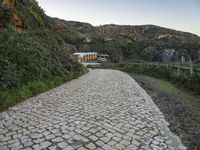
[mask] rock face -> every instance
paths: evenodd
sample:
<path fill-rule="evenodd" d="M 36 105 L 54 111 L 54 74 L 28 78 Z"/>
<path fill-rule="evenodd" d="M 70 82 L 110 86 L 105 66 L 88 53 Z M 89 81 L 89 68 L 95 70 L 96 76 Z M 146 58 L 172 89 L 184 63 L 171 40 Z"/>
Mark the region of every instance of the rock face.
<path fill-rule="evenodd" d="M 3 2 L 3 6 L 4 5 L 11 7 L 14 7 L 15 1 L 16 0 L 3 0 L 2 4 Z"/>
<path fill-rule="evenodd" d="M 13 25 L 18 28 L 22 28 L 23 24 L 22 26 L 22 22 L 20 18 L 18 13 L 15 11 L 14 11 L 11 17 L 11 20 L 10 20 Z"/>
<path fill-rule="evenodd" d="M 14 5 L 15 7 L 15 0 L 3 0 L 2 5 L 0 8 L 0 10 L 2 13 L 2 15 L 0 15 L 0 27 L 4 27 L 8 24 L 12 25 L 18 29 L 19 29 L 23 28 L 23 24 L 18 12 L 15 8 Z"/>

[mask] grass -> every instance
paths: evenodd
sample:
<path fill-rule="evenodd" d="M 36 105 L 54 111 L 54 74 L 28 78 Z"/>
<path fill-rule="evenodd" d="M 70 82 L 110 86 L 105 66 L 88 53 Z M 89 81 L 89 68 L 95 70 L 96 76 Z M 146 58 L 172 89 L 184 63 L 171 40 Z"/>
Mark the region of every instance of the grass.
<path fill-rule="evenodd" d="M 129 73 L 133 73 L 138 74 L 145 75 L 161 79 L 170 81 L 183 87 L 193 93 L 200 95 L 200 74 L 196 73 L 192 76 L 190 76 L 189 71 L 187 71 L 181 70 L 181 72 L 179 76 L 177 70 L 178 69 L 168 69 L 164 67 L 149 66 L 145 66 L 130 64 L 119 64 L 111 68 Z"/>
<path fill-rule="evenodd" d="M 134 74 L 130 74 L 147 92 L 152 98 L 154 102 L 160 109 L 163 113 L 166 119 L 170 124 L 170 129 L 175 133 L 181 137 L 183 143 L 188 149 L 192 150 L 199 149 L 200 147 L 200 137 L 199 139 L 200 127 L 199 125 L 200 121 L 200 95 L 195 95 L 182 88 L 176 84 L 170 82 L 165 80 L 143 75 Z"/>
<path fill-rule="evenodd" d="M 28 83 L 17 89 L 11 90 L 5 90 L 0 92 L 0 111 L 6 110 L 8 108 L 15 105 L 20 102 L 21 102 L 26 99 L 36 95 L 43 92 L 47 91 L 56 87 L 62 84 L 63 83 L 73 79 L 77 78 L 82 74 L 78 73 L 70 72 L 69 74 L 62 76 L 58 76 L 48 80 L 43 80 L 33 81 Z M 84 73 L 88 72 L 88 70 L 86 69 L 84 69 Z"/>
<path fill-rule="evenodd" d="M 174 83 L 172 83 L 168 81 L 155 78 L 147 76 L 144 76 L 144 78 L 150 82 L 150 84 L 154 85 L 156 87 L 161 91 L 165 91 L 163 92 L 170 94 L 168 95 L 173 95 L 177 97 L 182 101 L 180 102 L 185 104 L 194 111 L 195 110 L 199 111 L 200 105 L 200 96 L 198 95 L 196 95 L 192 94 L 179 86 Z"/>

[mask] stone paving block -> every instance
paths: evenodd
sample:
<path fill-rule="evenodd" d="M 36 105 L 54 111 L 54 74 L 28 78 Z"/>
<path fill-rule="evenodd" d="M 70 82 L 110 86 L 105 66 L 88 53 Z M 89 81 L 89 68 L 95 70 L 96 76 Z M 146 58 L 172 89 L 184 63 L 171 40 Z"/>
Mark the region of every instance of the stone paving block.
<path fill-rule="evenodd" d="M 77 150 L 88 150 L 86 148 L 82 147 L 81 147 Z"/>
<path fill-rule="evenodd" d="M 92 136 L 89 136 L 89 140 L 90 139 L 93 141 L 97 141 L 98 139 L 98 137 L 94 135 L 90 135 Z"/>
<path fill-rule="evenodd" d="M 19 145 L 12 147 L 11 150 L 19 150 L 23 149 L 23 145 L 19 144 Z"/>
<path fill-rule="evenodd" d="M 127 146 L 131 144 L 131 142 L 124 140 L 120 141 L 119 143 L 125 146 Z"/>
<path fill-rule="evenodd" d="M 124 145 L 118 143 L 115 145 L 115 149 L 116 148 L 120 150 L 122 150 L 126 148 Z"/>
<path fill-rule="evenodd" d="M 62 138 L 67 139 L 69 139 L 71 137 L 67 134 L 66 134 L 62 136 Z"/>
<path fill-rule="evenodd" d="M 58 137 L 51 140 L 53 143 L 58 143 L 63 141 L 64 140 L 60 137 Z"/>
<path fill-rule="evenodd" d="M 111 150 L 112 148 L 110 145 L 106 144 L 105 144 L 101 147 L 105 150 Z"/>
<path fill-rule="evenodd" d="M 51 144 L 52 146 L 52 143 L 48 141 L 44 141 L 46 142 L 43 142 L 40 144 L 41 148 L 45 149 L 49 147 Z"/>
<path fill-rule="evenodd" d="M 110 140 L 111 139 L 107 137 L 103 137 L 99 139 L 101 139 L 101 141 L 103 141 L 104 143 L 108 143 Z"/>
<path fill-rule="evenodd" d="M 75 150 L 73 147 L 69 146 L 68 146 L 63 149 L 64 150 Z"/>
<path fill-rule="evenodd" d="M 57 150 L 57 146 L 51 146 L 47 149 L 52 150 Z"/>
<path fill-rule="evenodd" d="M 44 138 L 40 138 L 42 139 L 33 140 L 33 143 L 38 144 L 43 142 L 44 141 L 46 140 Z"/>
<path fill-rule="evenodd" d="M 96 146 L 92 143 L 90 143 L 85 146 L 85 147 L 89 149 L 90 150 L 95 150 L 96 148 Z"/>
<path fill-rule="evenodd" d="M 31 147 L 35 150 L 41 150 L 42 149 L 40 145 L 38 144 L 36 144 Z"/>
<path fill-rule="evenodd" d="M 33 142 L 29 141 L 25 142 L 24 141 L 23 145 L 26 149 L 26 147 L 31 147 L 33 144 Z"/>
<path fill-rule="evenodd" d="M 25 149 L 20 149 L 23 150 L 34 150 L 31 148 L 23 148 Z"/>
<path fill-rule="evenodd" d="M 112 140 L 108 142 L 108 145 L 113 146 L 117 143 L 116 141 Z"/>
<path fill-rule="evenodd" d="M 59 148 L 62 148 L 60 149 L 67 147 L 69 145 L 65 142 L 62 142 L 57 144 Z"/>
<path fill-rule="evenodd" d="M 101 147 L 106 144 L 100 140 L 99 140 L 95 142 L 97 143 L 96 144 Z"/>

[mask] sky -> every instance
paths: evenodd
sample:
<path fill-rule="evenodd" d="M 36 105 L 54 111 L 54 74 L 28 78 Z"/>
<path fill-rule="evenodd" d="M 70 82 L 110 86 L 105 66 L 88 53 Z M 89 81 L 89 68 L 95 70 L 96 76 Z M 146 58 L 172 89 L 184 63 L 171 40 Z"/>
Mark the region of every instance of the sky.
<path fill-rule="evenodd" d="M 42 7 L 46 14 L 52 17 L 56 17 L 70 21 L 77 21 L 86 22 L 96 26 L 101 25 L 108 24 L 131 25 L 138 25 L 151 24 L 183 31 L 190 32 L 196 34 L 200 36 L 200 0 L 37 0 L 40 6 Z"/>

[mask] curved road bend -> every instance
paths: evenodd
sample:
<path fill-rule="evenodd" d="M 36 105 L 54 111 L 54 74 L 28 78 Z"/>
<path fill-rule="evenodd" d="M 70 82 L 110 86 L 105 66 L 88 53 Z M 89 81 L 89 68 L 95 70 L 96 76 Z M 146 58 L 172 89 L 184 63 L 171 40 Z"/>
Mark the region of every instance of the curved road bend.
<path fill-rule="evenodd" d="M 5 150 L 10 149 L 14 150 L 23 149 L 30 150 L 34 149 L 36 150 L 43 149 L 58 150 L 62 149 L 69 150 L 145 150 L 151 149 L 156 150 L 162 150 L 166 149 L 171 150 L 182 150 L 186 149 L 182 144 L 179 138 L 171 132 L 167 126 L 169 125 L 165 120 L 163 115 L 143 89 L 129 76 L 123 72 L 111 70 L 92 70 L 87 74 L 50 91 L 29 99 L 5 112 L 0 113 L 0 149 Z"/>

